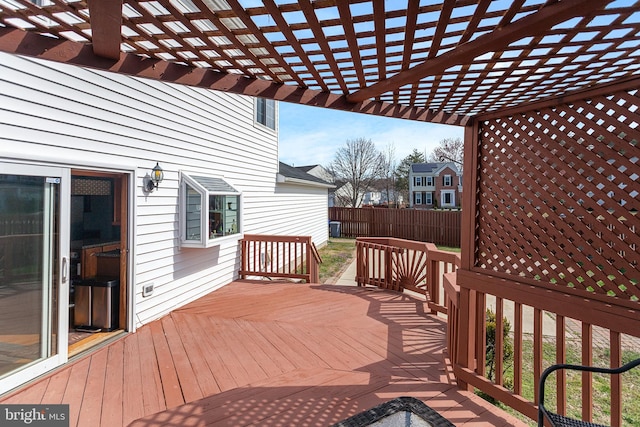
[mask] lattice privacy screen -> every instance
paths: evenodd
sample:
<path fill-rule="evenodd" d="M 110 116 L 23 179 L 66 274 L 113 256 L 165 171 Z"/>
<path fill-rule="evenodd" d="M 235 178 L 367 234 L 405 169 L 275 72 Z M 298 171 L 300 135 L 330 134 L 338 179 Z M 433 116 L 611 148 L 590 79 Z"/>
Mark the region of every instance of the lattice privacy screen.
<path fill-rule="evenodd" d="M 640 92 L 626 91 L 516 116 L 485 121 L 480 124 L 480 153 L 476 242 L 476 268 L 493 271 L 635 301 L 640 299 L 639 270 L 640 219 L 638 215 L 640 136 L 638 125 L 640 121 Z"/>

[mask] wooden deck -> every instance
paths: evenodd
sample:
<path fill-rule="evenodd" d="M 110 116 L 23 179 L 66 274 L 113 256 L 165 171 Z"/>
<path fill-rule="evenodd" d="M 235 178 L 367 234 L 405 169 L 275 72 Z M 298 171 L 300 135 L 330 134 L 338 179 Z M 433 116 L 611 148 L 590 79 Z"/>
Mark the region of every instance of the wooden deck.
<path fill-rule="evenodd" d="M 445 321 L 424 313 L 423 302 L 405 295 L 376 289 L 328 285 L 306 285 L 286 283 L 238 281 L 212 293 L 62 368 L 33 384 L 0 399 L 0 403 L 70 403 L 71 426 L 106 426 L 131 425 L 136 427 L 209 425 L 222 426 L 266 425 L 281 426 L 327 426 L 395 397 L 410 396 L 420 399 L 458 426 L 484 425 L 507 426 L 525 425 L 470 393 L 459 392 L 444 362 Z"/>

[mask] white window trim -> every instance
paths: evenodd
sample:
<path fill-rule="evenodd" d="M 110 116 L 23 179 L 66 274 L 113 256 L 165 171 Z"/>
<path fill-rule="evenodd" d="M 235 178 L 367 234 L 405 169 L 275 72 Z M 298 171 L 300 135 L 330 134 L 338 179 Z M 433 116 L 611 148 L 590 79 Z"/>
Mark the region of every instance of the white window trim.
<path fill-rule="evenodd" d="M 418 192 L 414 193 L 416 194 L 415 200 L 415 204 L 422 204 L 422 192 Z"/>
<path fill-rule="evenodd" d="M 242 216 L 243 210 L 243 202 L 242 193 L 238 191 L 231 192 L 220 191 L 212 192 L 204 187 L 187 172 L 180 172 L 180 210 L 179 219 L 180 247 L 203 248 L 218 246 L 226 242 L 236 242 L 242 238 L 243 230 L 242 232 L 243 222 Z M 209 212 L 209 195 L 223 195 L 238 196 L 237 232 L 226 236 L 211 238 L 208 235 L 208 226 L 209 218 L 207 213 Z M 200 240 L 188 240 L 185 238 L 187 222 L 186 219 L 186 205 L 187 203 L 186 190 L 186 184 L 195 189 L 201 196 L 200 221 Z M 222 177 L 199 173 L 190 173 L 194 176 L 203 176 L 211 178 L 221 179 L 231 186 L 235 188 L 228 180 Z"/>
<path fill-rule="evenodd" d="M 444 186 L 452 186 L 453 184 L 453 182 L 452 175 L 444 175 Z"/>
<path fill-rule="evenodd" d="M 454 190 L 442 190 L 441 193 L 441 207 L 455 207 L 456 205 L 456 199 L 455 195 L 456 191 Z M 451 196 L 452 203 L 445 203 L 445 194 L 450 194 Z"/>
<path fill-rule="evenodd" d="M 430 205 L 434 204 L 433 203 L 433 193 L 429 192 L 425 193 L 425 204 Z"/>

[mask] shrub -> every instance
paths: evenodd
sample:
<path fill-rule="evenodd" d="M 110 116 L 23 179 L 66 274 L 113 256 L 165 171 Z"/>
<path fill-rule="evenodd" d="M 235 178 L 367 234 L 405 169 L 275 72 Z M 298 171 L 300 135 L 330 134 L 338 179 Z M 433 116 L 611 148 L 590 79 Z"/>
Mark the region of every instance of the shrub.
<path fill-rule="evenodd" d="M 496 362 L 496 315 L 491 309 L 487 309 L 485 318 L 486 322 L 486 358 L 487 378 L 494 382 Z M 502 333 L 503 337 L 503 373 L 505 372 L 513 359 L 513 341 L 510 335 L 511 326 L 509 321 L 505 318 L 503 318 L 503 329 Z"/>

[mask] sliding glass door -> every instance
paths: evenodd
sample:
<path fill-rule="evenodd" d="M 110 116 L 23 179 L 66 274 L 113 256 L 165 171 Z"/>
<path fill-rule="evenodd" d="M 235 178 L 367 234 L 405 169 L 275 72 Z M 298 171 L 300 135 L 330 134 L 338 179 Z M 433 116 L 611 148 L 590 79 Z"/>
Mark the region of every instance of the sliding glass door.
<path fill-rule="evenodd" d="M 5 163 L 0 163 L 0 393 L 5 391 L 52 368 L 66 360 L 66 346 L 68 309 L 68 237 L 68 209 L 70 173 L 67 169 Z"/>

